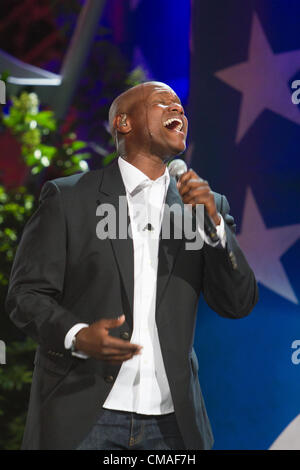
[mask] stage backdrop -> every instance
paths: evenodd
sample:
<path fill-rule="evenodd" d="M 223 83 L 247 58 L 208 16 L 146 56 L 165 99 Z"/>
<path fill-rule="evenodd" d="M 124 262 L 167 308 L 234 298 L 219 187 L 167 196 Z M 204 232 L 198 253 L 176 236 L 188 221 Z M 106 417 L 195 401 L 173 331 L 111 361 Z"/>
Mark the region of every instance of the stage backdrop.
<path fill-rule="evenodd" d="M 260 301 L 249 317 L 238 321 L 221 318 L 200 301 L 195 339 L 195 347 L 199 362 L 199 376 L 215 436 L 215 449 L 267 449 L 292 420 L 300 413 L 300 313 L 300 278 L 297 272 L 300 252 L 299 175 L 300 107 L 292 103 L 292 96 L 299 99 L 300 95 L 293 87 L 300 78 L 300 0 L 195 0 L 191 2 L 187 0 L 113 0 L 108 2 L 106 20 L 114 32 L 113 40 L 127 54 L 133 67 L 142 66 L 148 78 L 169 83 L 179 95 L 187 109 L 190 123 L 189 146 L 186 156 L 189 163 L 199 174 L 210 182 L 212 189 L 226 195 L 237 224 L 238 238 L 258 279 L 260 291 Z"/>
<path fill-rule="evenodd" d="M 300 112 L 297 105 L 292 103 L 293 86 L 300 77 L 300 0 L 194 0 L 191 5 L 189 0 L 109 0 L 100 24 L 113 30 L 112 40 L 126 55 L 132 67 L 142 66 L 148 79 L 164 81 L 173 87 L 187 107 L 190 126 L 187 158 L 191 166 L 211 184 L 212 189 L 226 195 L 237 224 L 238 238 L 259 281 L 260 301 L 249 317 L 238 321 L 221 318 L 200 301 L 195 339 L 195 347 L 199 362 L 199 376 L 215 437 L 215 449 L 267 449 L 281 432 L 300 412 L 300 310 L 300 277 L 297 272 L 300 252 L 299 176 Z M 50 57 L 39 47 L 46 64 L 34 63 L 56 73 L 55 55 Z M 64 26 L 66 18 L 62 15 L 61 21 Z M 101 77 L 101 67 L 96 70 Z M 31 55 L 25 59 L 33 61 Z"/>
<path fill-rule="evenodd" d="M 300 78 L 300 1 L 237 0 L 215 1 L 194 1 L 192 8 L 192 38 L 189 117 L 190 121 L 190 164 L 201 176 L 209 181 L 213 190 L 226 195 L 237 224 L 238 239 L 247 256 L 259 282 L 260 300 L 251 315 L 241 320 L 222 319 L 201 302 L 199 306 L 195 345 L 199 361 L 199 375 L 215 437 L 215 449 L 267 449 L 282 431 L 300 412 L 300 368 L 298 352 L 300 341 L 300 287 L 299 264 L 300 247 L 299 180 L 300 108 L 291 100 L 297 101 L 297 82 Z"/>

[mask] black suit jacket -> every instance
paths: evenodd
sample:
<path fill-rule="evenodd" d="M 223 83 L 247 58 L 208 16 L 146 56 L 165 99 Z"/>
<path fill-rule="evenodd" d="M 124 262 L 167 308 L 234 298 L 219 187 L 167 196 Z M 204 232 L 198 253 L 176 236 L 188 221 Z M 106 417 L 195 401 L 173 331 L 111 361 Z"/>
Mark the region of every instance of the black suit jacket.
<path fill-rule="evenodd" d="M 111 389 L 121 367 L 91 358 L 86 360 L 76 358 L 64 349 L 64 338 L 69 329 L 78 322 L 92 323 L 102 318 L 115 318 L 124 313 L 126 319 L 123 325 L 110 331 L 113 336 L 130 339 L 133 329 L 133 244 L 131 238 L 100 240 L 96 235 L 96 225 L 100 218 L 96 216 L 97 205 L 104 203 L 114 204 L 118 215 L 118 196 L 126 194 L 117 161 L 104 169 L 57 179 L 45 184 L 41 193 L 39 208 L 27 223 L 14 260 L 6 306 L 13 322 L 38 342 L 28 414 L 22 449 L 75 449 L 91 429 L 101 412 L 101 408 Z M 198 301 L 201 291 L 209 306 L 223 317 L 240 318 L 250 313 L 259 297 L 255 278 L 237 242 L 233 230 L 234 225 L 225 196 L 214 193 L 218 211 L 224 216 L 227 241 L 226 249 L 214 248 L 205 244 L 201 250 L 185 250 L 185 239 L 160 239 L 157 284 L 156 319 L 161 350 L 179 427 L 187 449 L 209 449 L 214 442 L 198 379 L 198 361 L 193 348 L 195 324 Z M 175 180 L 171 178 L 166 199 L 167 204 L 182 203 Z"/>

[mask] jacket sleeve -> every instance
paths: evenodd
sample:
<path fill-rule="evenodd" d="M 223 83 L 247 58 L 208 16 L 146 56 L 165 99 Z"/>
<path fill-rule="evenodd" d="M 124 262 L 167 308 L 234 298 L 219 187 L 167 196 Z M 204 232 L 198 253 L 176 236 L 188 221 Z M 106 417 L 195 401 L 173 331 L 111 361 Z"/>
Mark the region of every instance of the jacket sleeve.
<path fill-rule="evenodd" d="M 64 339 L 67 332 L 78 321 L 71 312 L 61 306 L 60 302 L 63 291 L 66 261 L 67 243 L 67 233 L 66 222 L 59 189 L 55 183 L 47 182 L 42 188 L 39 207 L 26 224 L 13 264 L 8 293 L 6 300 L 6 309 L 12 321 L 22 330 L 40 344 L 48 348 L 64 351 Z"/>
<path fill-rule="evenodd" d="M 204 297 L 208 305 L 221 316 L 231 318 L 241 318 L 248 315 L 252 310 L 258 300 L 258 286 L 254 274 L 247 261 L 239 245 L 235 236 L 235 225 L 233 217 L 229 213 L 230 209 L 229 204 L 225 196 L 221 196 L 221 206 L 219 212 L 223 215 L 227 242 L 225 248 L 214 248 L 204 243 L 203 249 L 204 257 L 204 272 L 202 289 Z"/>

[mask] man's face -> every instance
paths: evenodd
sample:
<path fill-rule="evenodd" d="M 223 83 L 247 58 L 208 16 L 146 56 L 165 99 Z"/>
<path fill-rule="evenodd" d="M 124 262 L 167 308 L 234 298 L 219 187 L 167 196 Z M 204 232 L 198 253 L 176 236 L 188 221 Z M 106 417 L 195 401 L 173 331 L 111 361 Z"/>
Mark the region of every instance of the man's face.
<path fill-rule="evenodd" d="M 149 143 L 149 151 L 164 159 L 178 154 L 184 151 L 186 147 L 186 142 L 188 122 L 179 98 L 171 88 L 163 84 L 158 83 L 156 84 L 144 84 L 142 88 L 141 98 L 134 107 L 133 118 L 133 128 L 142 135 Z"/>

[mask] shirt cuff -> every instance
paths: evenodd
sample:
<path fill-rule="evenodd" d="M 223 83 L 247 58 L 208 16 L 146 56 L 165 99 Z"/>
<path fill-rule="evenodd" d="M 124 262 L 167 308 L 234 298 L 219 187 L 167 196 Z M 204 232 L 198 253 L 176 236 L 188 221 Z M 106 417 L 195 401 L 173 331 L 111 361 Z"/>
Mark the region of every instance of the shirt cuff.
<path fill-rule="evenodd" d="M 89 326 L 88 324 L 84 323 L 78 323 L 73 326 L 67 333 L 65 337 L 64 344 L 65 349 L 71 349 L 73 339 L 76 335 L 81 329 Z M 80 351 L 75 351 L 77 352 L 72 352 L 72 355 L 79 358 L 83 359 L 87 359 L 89 356 L 86 354 Z"/>
<path fill-rule="evenodd" d="M 224 249 L 226 245 L 226 234 L 224 224 L 224 220 L 221 214 L 219 212 L 218 214 L 221 220 L 219 225 L 216 225 L 216 231 L 219 238 L 219 242 L 212 242 L 210 238 L 205 234 L 204 230 L 200 226 L 199 224 L 198 228 L 199 232 L 202 237 L 207 244 L 213 247 L 217 247 L 221 245 Z"/>

